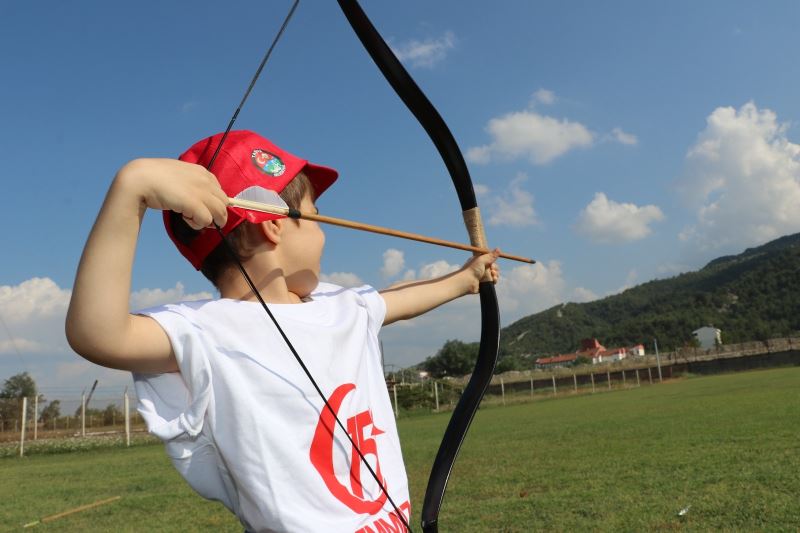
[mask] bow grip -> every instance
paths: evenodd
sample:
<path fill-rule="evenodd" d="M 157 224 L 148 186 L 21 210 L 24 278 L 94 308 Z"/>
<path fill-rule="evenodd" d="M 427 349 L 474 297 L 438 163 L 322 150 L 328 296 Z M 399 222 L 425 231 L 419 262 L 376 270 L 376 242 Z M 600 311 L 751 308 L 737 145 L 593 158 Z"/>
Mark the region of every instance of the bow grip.
<path fill-rule="evenodd" d="M 467 229 L 471 245 L 485 249 L 489 249 L 486 238 L 485 231 L 482 220 L 479 207 L 476 207 L 463 211 L 463 217 L 465 225 Z M 491 275 L 487 269 L 481 281 L 484 282 L 492 282 Z M 479 253 L 475 252 L 474 255 L 482 255 Z"/>

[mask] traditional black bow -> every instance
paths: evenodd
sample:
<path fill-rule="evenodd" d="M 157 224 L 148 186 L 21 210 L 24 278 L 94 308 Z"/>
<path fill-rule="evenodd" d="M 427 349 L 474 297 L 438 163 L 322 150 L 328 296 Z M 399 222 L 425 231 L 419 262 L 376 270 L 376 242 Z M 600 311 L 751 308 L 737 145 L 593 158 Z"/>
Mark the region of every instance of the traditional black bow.
<path fill-rule="evenodd" d="M 392 87 L 426 131 L 442 157 L 449 172 L 458 195 L 471 242 L 474 246 L 487 247 L 473 186 L 464 158 L 445 122 L 396 57 L 367 17 L 356 0 L 337 0 L 350 24 L 367 51 Z M 479 353 L 475 368 L 450 420 L 432 468 L 425 496 L 422 512 L 422 526 L 424 532 L 436 532 L 438 528 L 438 517 L 447 483 L 454 463 L 472 420 L 492 377 L 498 356 L 499 336 L 499 312 L 496 293 L 492 281 L 482 281 L 479 289 L 482 321 Z"/>

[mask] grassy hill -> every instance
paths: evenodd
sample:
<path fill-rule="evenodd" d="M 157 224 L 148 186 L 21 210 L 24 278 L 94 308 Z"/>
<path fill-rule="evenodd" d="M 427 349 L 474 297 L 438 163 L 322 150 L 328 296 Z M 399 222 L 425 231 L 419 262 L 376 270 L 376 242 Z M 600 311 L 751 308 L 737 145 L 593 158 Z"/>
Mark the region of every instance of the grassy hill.
<path fill-rule="evenodd" d="M 669 279 L 655 280 L 629 289 L 622 293 L 587 303 L 567 303 L 521 319 L 501 330 L 501 352 L 502 356 L 574 352 L 582 338 L 595 337 L 608 347 L 633 345 L 658 339 L 659 346 L 666 350 L 690 344 L 693 330 L 706 325 L 712 325 L 722 330 L 723 343 L 733 343 L 796 334 L 800 329 L 800 234 L 783 237 L 736 255 L 717 258 L 698 271 L 685 273 Z"/>

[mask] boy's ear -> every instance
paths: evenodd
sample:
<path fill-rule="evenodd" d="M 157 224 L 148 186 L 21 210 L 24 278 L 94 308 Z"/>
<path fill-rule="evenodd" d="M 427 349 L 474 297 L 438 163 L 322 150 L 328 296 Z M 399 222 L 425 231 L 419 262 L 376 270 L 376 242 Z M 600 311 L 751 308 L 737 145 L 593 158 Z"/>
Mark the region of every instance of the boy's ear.
<path fill-rule="evenodd" d="M 275 220 L 270 220 L 262 222 L 259 224 L 262 233 L 267 240 L 273 244 L 278 244 L 281 239 L 283 220 L 281 219 L 277 219 Z"/>

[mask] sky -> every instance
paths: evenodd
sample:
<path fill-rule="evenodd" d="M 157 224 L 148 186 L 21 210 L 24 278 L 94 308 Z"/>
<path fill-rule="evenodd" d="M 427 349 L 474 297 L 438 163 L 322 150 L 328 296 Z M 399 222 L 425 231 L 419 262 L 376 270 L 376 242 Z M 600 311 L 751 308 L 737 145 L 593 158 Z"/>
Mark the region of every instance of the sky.
<path fill-rule="evenodd" d="M 699 268 L 710 260 L 800 230 L 800 63 L 796 59 L 798 2 L 678 1 L 668 3 L 547 1 L 413 1 L 394 3 L 364 0 L 362 6 L 448 124 L 467 159 L 491 246 L 537 259 L 535 266 L 503 261 L 499 292 L 502 326 L 560 303 L 592 301 L 644 282 Z M 175 157 L 197 140 L 223 130 L 288 9 L 290 0 L 209 2 L 32 2 L 5 0 L 0 3 L 0 178 L 5 187 L 4 230 L 0 236 L 0 380 L 28 370 L 49 398 L 79 393 L 96 379 L 110 391 L 131 384 L 130 375 L 86 363 L 68 348 L 62 327 L 82 247 L 113 176 L 122 165 L 137 157 Z M 236 128 L 256 130 L 297 155 L 339 169 L 340 180 L 317 201 L 321 213 L 463 242 L 467 240 L 454 188 L 433 145 L 366 55 L 335 2 L 302 2 L 237 121 Z M 327 228 L 322 279 L 346 285 L 388 286 L 396 281 L 434 277 L 456 269 L 469 258 L 462 252 L 336 228 Z M 179 255 L 165 235 L 158 212 L 145 217 L 134 269 L 132 309 L 178 300 L 216 297 L 212 286 Z M 464 297 L 413 321 L 388 326 L 381 334 L 387 368 L 406 367 L 432 355 L 449 339 L 477 341 L 479 318 L 477 297 Z"/>

